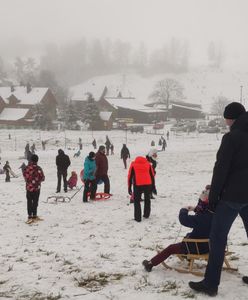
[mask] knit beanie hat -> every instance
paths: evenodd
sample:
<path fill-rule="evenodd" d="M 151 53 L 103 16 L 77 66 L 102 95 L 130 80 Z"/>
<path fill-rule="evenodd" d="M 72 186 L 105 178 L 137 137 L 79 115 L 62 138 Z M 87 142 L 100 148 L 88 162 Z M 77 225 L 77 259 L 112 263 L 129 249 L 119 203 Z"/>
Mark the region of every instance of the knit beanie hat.
<path fill-rule="evenodd" d="M 89 154 L 89 158 L 92 159 L 95 157 L 95 153 L 94 152 L 90 152 Z"/>
<path fill-rule="evenodd" d="M 232 102 L 225 107 L 224 114 L 223 114 L 225 119 L 236 119 L 242 114 L 246 111 L 244 107 L 241 103 L 236 102 Z"/>
<path fill-rule="evenodd" d="M 35 154 L 32 155 L 30 160 L 35 163 L 39 162 L 38 161 L 38 156 Z"/>
<path fill-rule="evenodd" d="M 104 145 L 100 145 L 98 151 L 102 151 L 105 150 L 105 146 Z"/>

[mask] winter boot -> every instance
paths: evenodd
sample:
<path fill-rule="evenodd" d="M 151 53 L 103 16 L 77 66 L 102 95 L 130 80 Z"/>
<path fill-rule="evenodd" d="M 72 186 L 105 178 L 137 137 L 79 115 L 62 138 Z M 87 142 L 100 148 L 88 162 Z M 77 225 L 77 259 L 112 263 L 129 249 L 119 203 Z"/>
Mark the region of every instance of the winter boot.
<path fill-rule="evenodd" d="M 201 293 L 205 294 L 209 296 L 216 296 L 218 292 L 218 287 L 208 287 L 203 280 L 199 282 L 194 282 L 190 281 L 189 283 L 189 287 L 194 290 Z"/>
<path fill-rule="evenodd" d="M 152 263 L 150 261 L 146 260 L 145 259 L 142 263 L 144 267 L 147 272 L 151 272 L 153 267 Z"/>

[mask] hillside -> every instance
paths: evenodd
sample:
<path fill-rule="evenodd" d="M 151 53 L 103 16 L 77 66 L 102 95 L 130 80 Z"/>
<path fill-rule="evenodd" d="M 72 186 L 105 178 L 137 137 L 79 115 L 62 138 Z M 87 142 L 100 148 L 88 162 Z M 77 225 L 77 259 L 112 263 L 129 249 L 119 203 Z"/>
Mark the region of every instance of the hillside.
<path fill-rule="evenodd" d="M 145 104 L 150 102 L 149 96 L 151 93 L 156 82 L 162 79 L 168 78 L 172 78 L 179 81 L 183 85 L 184 89 L 185 101 L 203 105 L 202 106 L 204 111 L 210 111 L 211 105 L 216 97 L 221 95 L 226 97 L 232 101 L 240 101 L 240 86 L 243 85 L 243 102 L 247 99 L 248 94 L 244 84 L 248 81 L 248 72 L 217 71 L 206 69 L 202 69 L 182 74 L 161 74 L 151 77 L 143 77 L 137 74 L 117 74 L 95 77 L 83 83 L 70 88 L 70 96 L 73 98 L 86 98 L 85 93 L 90 92 L 92 93 L 96 100 L 100 97 L 105 86 L 107 86 L 109 90 L 108 96 L 116 96 L 120 90 L 123 96 L 133 96 L 141 103 Z"/>

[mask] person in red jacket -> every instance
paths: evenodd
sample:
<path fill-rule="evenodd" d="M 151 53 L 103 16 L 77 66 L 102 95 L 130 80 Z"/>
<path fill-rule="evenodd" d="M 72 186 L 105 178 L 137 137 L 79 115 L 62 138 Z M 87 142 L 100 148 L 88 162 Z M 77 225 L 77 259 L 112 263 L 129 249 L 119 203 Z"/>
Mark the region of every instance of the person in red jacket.
<path fill-rule="evenodd" d="M 149 218 L 150 214 L 150 199 L 151 191 L 155 189 L 154 180 L 154 172 L 152 167 L 145 157 L 138 156 L 131 164 L 129 169 L 128 176 L 128 193 L 132 196 L 132 187 L 133 185 L 134 201 L 134 218 L 137 222 L 141 222 L 141 203 L 140 205 L 141 194 L 144 193 L 144 211 L 143 218 Z"/>
<path fill-rule="evenodd" d="M 45 180 L 45 177 L 42 169 L 37 164 L 39 157 L 35 154 L 33 154 L 28 165 L 25 169 L 23 173 L 26 183 L 26 194 L 27 202 L 28 220 L 25 222 L 28 224 L 32 223 L 32 222 L 41 220 L 42 219 L 37 216 L 37 210 L 40 192 L 41 184 L 41 182 Z"/>
<path fill-rule="evenodd" d="M 76 187 L 78 178 L 77 175 L 77 174 L 74 170 L 73 172 L 72 170 L 71 175 L 67 183 L 67 184 L 70 189 L 73 189 L 73 187 Z"/>
<path fill-rule="evenodd" d="M 105 146 L 101 145 L 102 146 L 99 146 L 98 152 L 97 152 L 95 157 L 96 167 L 95 178 L 96 176 L 96 182 L 103 181 L 104 183 L 104 193 L 110 194 L 110 183 L 108 175 L 108 159 L 106 155 L 105 154 Z"/>

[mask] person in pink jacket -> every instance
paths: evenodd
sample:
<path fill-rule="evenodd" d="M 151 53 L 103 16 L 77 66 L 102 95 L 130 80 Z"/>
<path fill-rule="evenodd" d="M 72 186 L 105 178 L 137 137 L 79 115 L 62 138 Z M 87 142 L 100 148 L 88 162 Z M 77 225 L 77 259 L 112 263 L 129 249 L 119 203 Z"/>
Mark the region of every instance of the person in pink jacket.
<path fill-rule="evenodd" d="M 72 189 L 74 188 L 72 187 L 76 187 L 78 178 L 77 175 L 78 174 L 74 171 L 71 172 L 71 177 L 69 178 L 68 183 L 67 182 L 69 188 Z"/>

